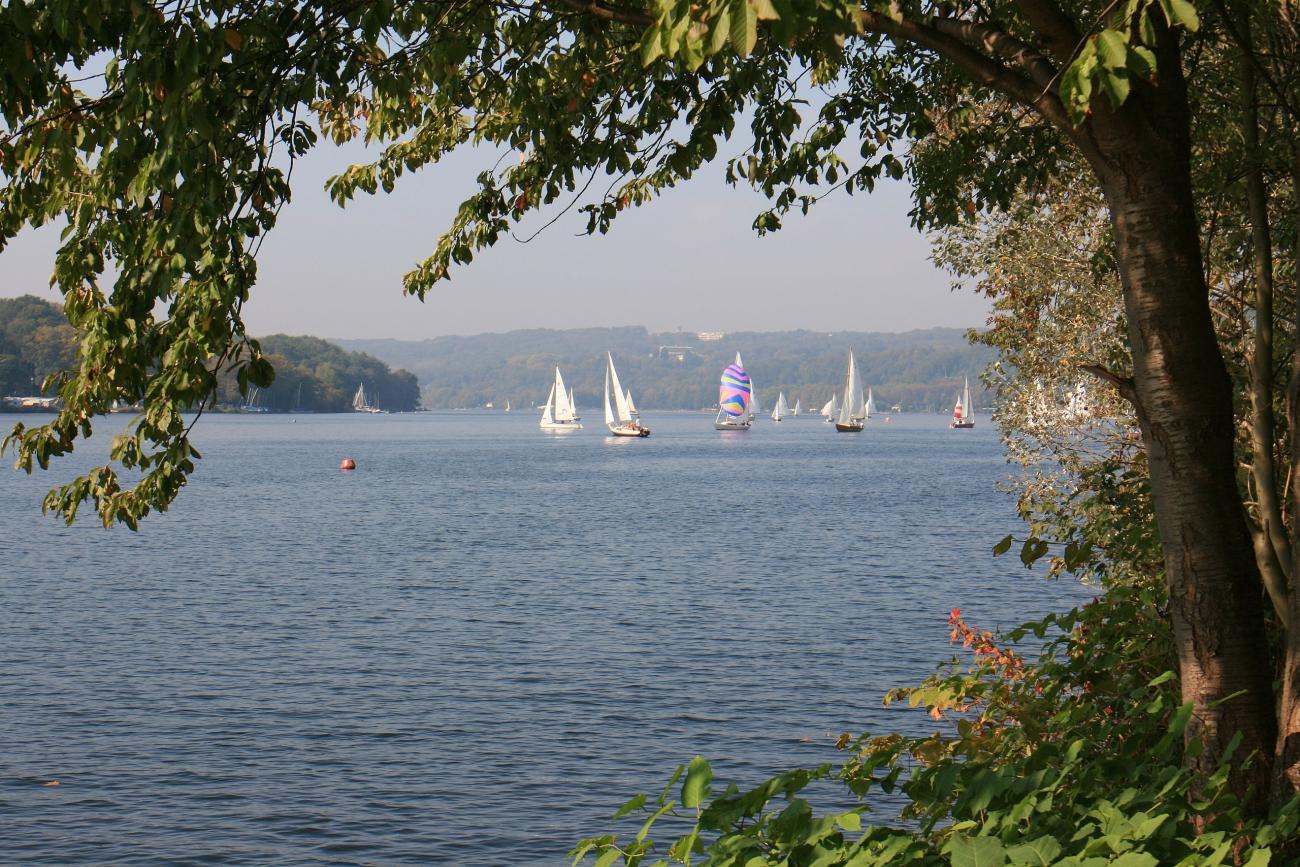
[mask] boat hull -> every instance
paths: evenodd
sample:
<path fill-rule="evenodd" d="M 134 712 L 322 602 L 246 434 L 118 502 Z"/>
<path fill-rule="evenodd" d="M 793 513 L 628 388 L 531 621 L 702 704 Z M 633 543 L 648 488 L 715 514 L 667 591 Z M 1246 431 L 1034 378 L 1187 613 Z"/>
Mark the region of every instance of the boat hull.
<path fill-rule="evenodd" d="M 836 422 L 835 427 L 838 432 L 862 432 L 864 428 L 864 424 L 856 422 L 844 424 Z"/>
<path fill-rule="evenodd" d="M 751 423 L 747 421 L 743 422 L 715 422 L 714 426 L 715 430 L 724 431 L 747 431 L 751 429 Z"/>
<path fill-rule="evenodd" d="M 543 422 L 539 424 L 541 430 L 551 432 L 574 431 L 583 429 L 582 423 L 576 422 Z"/>
<path fill-rule="evenodd" d="M 611 435 L 618 437 L 644 438 L 650 436 L 650 429 L 637 425 L 633 426 L 620 426 L 610 425 L 609 428 Z"/>
<path fill-rule="evenodd" d="M 973 420 L 961 421 L 956 421 L 956 420 L 950 423 L 950 427 L 953 429 L 971 429 L 975 427 L 975 423 Z"/>

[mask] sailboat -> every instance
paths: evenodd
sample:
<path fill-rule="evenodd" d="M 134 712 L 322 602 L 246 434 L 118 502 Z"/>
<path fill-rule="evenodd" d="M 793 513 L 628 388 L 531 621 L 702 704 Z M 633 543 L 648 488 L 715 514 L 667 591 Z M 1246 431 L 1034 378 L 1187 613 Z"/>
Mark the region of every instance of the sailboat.
<path fill-rule="evenodd" d="M 752 423 L 752 384 L 738 352 L 734 363 L 725 368 L 721 376 L 719 390 L 719 411 L 715 421 L 715 430 L 750 430 Z"/>
<path fill-rule="evenodd" d="M 802 410 L 801 407 L 801 402 L 798 398 L 794 407 L 791 413 L 792 416 L 796 417 L 800 415 Z"/>
<path fill-rule="evenodd" d="M 555 376 L 551 391 L 539 423 L 541 429 L 547 431 L 562 431 L 583 429 L 572 401 L 571 392 L 567 391 L 558 365 L 555 369 Z"/>
<path fill-rule="evenodd" d="M 869 419 L 876 411 L 873 392 L 869 386 L 868 388 L 864 407 L 865 419 Z"/>
<path fill-rule="evenodd" d="M 848 360 L 845 385 L 841 403 L 835 424 L 836 430 L 840 432 L 860 432 L 864 429 L 866 416 L 865 395 L 861 388 L 859 375 L 852 351 L 850 349 Z"/>
<path fill-rule="evenodd" d="M 782 419 L 790 416 L 791 412 L 784 395 L 783 391 L 779 393 L 778 399 L 770 416 L 774 422 L 780 422 Z"/>
<path fill-rule="evenodd" d="M 649 429 L 642 426 L 629 405 L 630 390 L 624 393 L 612 360 L 612 354 L 607 353 L 607 364 L 605 380 L 605 423 L 612 435 L 626 437 L 648 437 L 651 433 Z M 615 403 L 611 407 L 611 386 Z"/>
<path fill-rule="evenodd" d="M 963 393 L 958 396 L 953 412 L 953 417 L 950 427 L 954 429 L 969 429 L 974 427 L 973 410 L 971 403 L 969 384 L 970 379 L 966 378 Z"/>
<path fill-rule="evenodd" d="M 827 423 L 835 423 L 839 415 L 840 407 L 838 395 L 833 395 L 832 397 L 822 409 L 821 414 L 825 416 L 824 421 Z"/>
<path fill-rule="evenodd" d="M 360 382 L 358 388 L 354 396 L 352 407 L 354 411 L 375 414 L 380 413 L 383 411 L 371 404 L 364 388 L 364 384 Z"/>
<path fill-rule="evenodd" d="M 261 388 L 257 386 L 252 386 L 248 393 L 247 399 L 245 405 L 240 408 L 240 411 L 246 413 L 266 413 L 270 411 L 268 407 L 261 405 Z"/>
<path fill-rule="evenodd" d="M 506 404 L 503 412 L 508 412 L 507 413 L 511 411 L 511 405 L 509 399 L 507 399 Z"/>

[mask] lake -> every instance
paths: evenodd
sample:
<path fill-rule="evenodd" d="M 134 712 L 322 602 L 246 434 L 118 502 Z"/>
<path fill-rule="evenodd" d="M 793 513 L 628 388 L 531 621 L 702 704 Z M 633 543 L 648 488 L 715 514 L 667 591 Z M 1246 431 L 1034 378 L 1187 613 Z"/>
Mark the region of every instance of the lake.
<path fill-rule="evenodd" d="M 101 437 L 50 476 L 0 472 L 0 515 L 7 575 L 0 583 L 0 849 L 6 862 L 29 864 L 153 863 L 558 865 L 577 838 L 610 830 L 609 814 L 636 791 L 659 790 L 678 763 L 703 753 L 720 779 L 754 784 L 777 770 L 834 760 L 837 733 L 932 730 L 924 711 L 880 705 L 886 689 L 914 683 L 952 656 L 946 622 L 955 605 L 979 628 L 1007 627 L 1088 598 L 1089 590 L 1026 571 L 1014 555 L 993 559 L 991 545 L 1019 527 L 1012 498 L 994 487 L 1010 473 L 987 416 L 974 431 L 949 431 L 944 415 L 874 417 L 863 434 L 838 434 L 818 417 L 758 422 L 750 433 L 715 433 L 711 414 L 643 412 L 650 439 L 610 439 L 590 407 L 583 432 L 542 435 L 534 412 L 438 412 L 403 415 L 208 416 L 198 424 L 199 471 L 170 513 L 148 516 L 139 532 L 102 529 L 92 515 L 70 528 L 38 511 L 42 492 L 71 469 L 90 465 Z M 342 457 L 356 459 L 357 471 L 339 472 Z"/>

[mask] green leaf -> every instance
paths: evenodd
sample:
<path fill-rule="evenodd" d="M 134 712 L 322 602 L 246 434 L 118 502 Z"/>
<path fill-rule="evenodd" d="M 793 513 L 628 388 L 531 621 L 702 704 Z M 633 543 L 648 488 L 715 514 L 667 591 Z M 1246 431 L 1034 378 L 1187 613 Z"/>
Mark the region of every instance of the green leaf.
<path fill-rule="evenodd" d="M 944 847 L 942 851 L 949 856 L 951 867 L 1002 867 L 1006 862 L 1006 851 L 1000 840 L 990 837 L 972 837 L 958 834 L 952 837 Z"/>
<path fill-rule="evenodd" d="M 757 40 L 757 16 L 754 8 L 749 0 L 730 0 L 730 40 L 733 47 L 741 56 L 746 56 L 752 52 Z"/>
<path fill-rule="evenodd" d="M 613 815 L 611 818 L 615 820 L 619 819 L 640 808 L 646 803 L 647 797 L 644 793 L 635 796 L 622 805 Z"/>
<path fill-rule="evenodd" d="M 1011 847 L 1007 850 L 1007 856 L 1011 862 L 1017 865 L 1030 865 L 1030 867 L 1043 867 L 1054 864 L 1063 849 L 1055 838 L 1048 836 L 1043 836 L 1022 844 Z"/>
<path fill-rule="evenodd" d="M 1141 852 L 1126 852 L 1110 862 L 1111 867 L 1156 867 L 1161 862 L 1153 856 L 1147 853 Z"/>
<path fill-rule="evenodd" d="M 1103 69 L 1099 71 L 1098 78 L 1113 106 L 1117 108 L 1125 102 L 1131 90 L 1131 85 L 1126 70 Z"/>
<path fill-rule="evenodd" d="M 1168 727 L 1169 734 L 1181 735 L 1185 729 L 1192 713 L 1193 707 L 1192 703 L 1188 702 L 1179 707 L 1172 717 Z"/>
<path fill-rule="evenodd" d="M 1161 4 L 1166 14 L 1166 18 L 1171 26 L 1176 26 L 1180 25 L 1192 32 L 1199 30 L 1199 17 L 1194 5 L 1186 0 L 1161 0 Z"/>
<path fill-rule="evenodd" d="M 1010 548 L 1013 541 L 1013 536 L 1010 533 L 994 545 L 992 551 L 994 556 L 999 556 L 1006 553 Z"/>
<path fill-rule="evenodd" d="M 1123 36 L 1114 30 L 1106 29 L 1097 34 L 1096 38 L 1098 55 L 1103 66 L 1109 69 L 1118 69 L 1125 68 L 1127 55 L 1127 43 Z"/>
<path fill-rule="evenodd" d="M 693 808 L 698 807 L 709 793 L 712 773 L 709 763 L 702 756 L 696 755 L 689 763 L 681 791 L 681 802 L 684 807 Z"/>
<path fill-rule="evenodd" d="M 836 823 L 845 830 L 854 831 L 860 830 L 861 826 L 861 815 L 857 812 L 848 812 L 836 816 Z"/>

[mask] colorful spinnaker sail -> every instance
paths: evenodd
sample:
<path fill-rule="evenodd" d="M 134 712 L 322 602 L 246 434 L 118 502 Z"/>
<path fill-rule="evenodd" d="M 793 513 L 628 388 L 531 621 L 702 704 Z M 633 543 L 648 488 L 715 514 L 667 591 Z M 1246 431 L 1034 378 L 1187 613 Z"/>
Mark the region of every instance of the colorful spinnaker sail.
<path fill-rule="evenodd" d="M 728 417 L 736 418 L 747 414 L 751 399 L 751 386 L 750 379 L 743 367 L 738 353 L 735 362 L 724 369 L 721 377 L 719 395 L 720 410 Z"/>

